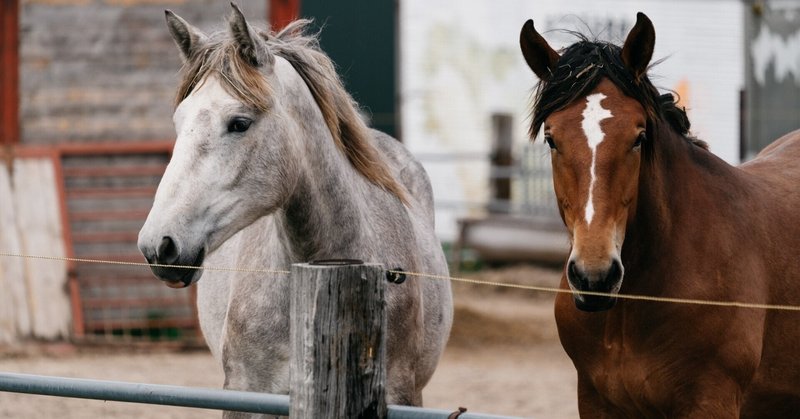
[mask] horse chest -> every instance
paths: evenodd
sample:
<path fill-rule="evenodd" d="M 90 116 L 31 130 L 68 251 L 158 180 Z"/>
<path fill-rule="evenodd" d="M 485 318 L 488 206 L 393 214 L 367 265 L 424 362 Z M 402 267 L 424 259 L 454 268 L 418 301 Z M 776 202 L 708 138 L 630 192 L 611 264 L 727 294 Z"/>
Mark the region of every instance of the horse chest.
<path fill-rule="evenodd" d="M 588 369 L 588 374 L 596 390 L 614 405 L 619 406 L 636 406 L 642 404 L 645 389 L 648 385 L 648 364 L 642 356 L 627 352 L 617 344 L 606 344 L 606 353 L 602 353 Z"/>
<path fill-rule="evenodd" d="M 635 340 L 636 334 L 631 330 L 638 327 L 636 322 L 623 316 L 599 320 L 597 316 L 593 316 L 577 313 L 571 307 L 564 305 L 570 309 L 560 313 L 556 309 L 556 314 L 563 346 L 571 358 L 579 374 L 579 378 L 611 405 L 629 412 L 633 417 L 640 416 L 642 412 L 657 412 L 666 401 L 663 396 L 671 394 L 668 373 L 662 358 L 657 356 L 646 346 Z"/>

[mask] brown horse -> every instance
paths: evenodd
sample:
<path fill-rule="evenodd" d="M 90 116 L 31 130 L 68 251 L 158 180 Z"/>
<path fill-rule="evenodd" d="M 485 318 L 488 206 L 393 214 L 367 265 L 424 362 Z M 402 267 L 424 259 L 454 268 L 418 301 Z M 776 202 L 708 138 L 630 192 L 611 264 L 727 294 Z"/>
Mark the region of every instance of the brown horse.
<path fill-rule="evenodd" d="M 577 369 L 579 410 L 582 417 L 733 418 L 737 417 L 782 418 L 800 415 L 800 313 L 793 311 L 689 305 L 615 298 L 618 293 L 773 304 L 800 304 L 800 131 L 779 138 L 753 161 L 735 168 L 710 153 L 704 143 L 690 136 L 687 114 L 676 106 L 671 95 L 660 95 L 646 75 L 656 36 L 651 21 L 641 13 L 622 47 L 583 39 L 559 53 L 552 49 L 529 21 L 522 28 L 520 43 L 527 64 L 542 81 L 535 93 L 531 135 L 544 126 L 544 137 L 551 149 L 554 184 L 561 215 L 571 237 L 571 250 L 560 287 L 609 294 L 603 295 L 560 294 L 554 307 L 561 342 Z"/>

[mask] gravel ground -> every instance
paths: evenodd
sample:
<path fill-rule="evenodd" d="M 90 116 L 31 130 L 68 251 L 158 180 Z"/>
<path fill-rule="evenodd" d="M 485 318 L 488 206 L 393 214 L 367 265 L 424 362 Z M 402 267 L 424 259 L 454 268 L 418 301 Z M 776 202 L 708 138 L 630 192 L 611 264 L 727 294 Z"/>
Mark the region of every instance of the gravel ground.
<path fill-rule="evenodd" d="M 455 283 L 456 318 L 450 344 L 432 380 L 425 389 L 424 398 L 426 407 L 450 409 L 465 405 L 470 411 L 535 418 L 577 418 L 575 371 L 558 343 L 552 312 L 552 295 Z M 0 371 L 218 388 L 224 380 L 221 371 L 206 351 L 180 351 L 79 348 L 63 345 L 31 346 L 0 352 Z M 219 412 L 206 410 L 0 393 L 0 418 L 110 418 L 114 419 L 143 418 L 196 419 L 221 417 Z M 558 272 L 530 267 L 515 267 L 464 276 L 494 281 L 552 286 L 558 281 Z"/>

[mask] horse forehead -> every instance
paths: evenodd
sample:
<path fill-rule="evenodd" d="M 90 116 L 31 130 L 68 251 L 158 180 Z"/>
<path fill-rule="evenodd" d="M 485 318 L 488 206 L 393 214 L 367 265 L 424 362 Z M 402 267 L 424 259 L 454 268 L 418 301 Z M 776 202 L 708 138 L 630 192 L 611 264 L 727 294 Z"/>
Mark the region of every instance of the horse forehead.
<path fill-rule="evenodd" d="M 638 101 L 626 95 L 608 79 L 603 79 L 597 87 L 585 96 L 573 102 L 562 110 L 554 113 L 547 120 L 550 131 L 556 136 L 579 136 L 585 139 L 585 132 L 584 122 L 588 116 L 596 117 L 603 132 L 609 136 L 628 131 L 633 128 L 637 128 L 646 122 L 646 115 L 642 106 Z M 611 112 L 611 117 L 605 112 Z"/>
<path fill-rule="evenodd" d="M 602 106 L 613 113 L 615 117 L 603 121 L 604 127 L 609 130 L 616 128 L 625 128 L 632 125 L 643 125 L 646 121 L 646 115 L 643 106 L 635 99 L 626 95 L 621 89 L 608 79 L 603 79 L 589 96 L 593 94 L 602 94 L 605 96 L 602 102 Z"/>
<path fill-rule="evenodd" d="M 593 92 L 576 100 L 565 108 L 552 114 L 547 121 L 547 129 L 556 137 L 567 138 L 571 140 L 588 141 L 591 145 L 595 142 L 601 141 L 605 134 L 605 127 L 608 121 L 614 118 L 617 113 L 612 111 L 607 102 L 608 97 L 604 93 L 598 92 Z"/>
<path fill-rule="evenodd" d="M 212 75 L 208 77 L 202 82 L 180 103 L 175 112 L 175 118 L 179 120 L 191 116 L 202 114 L 206 114 L 240 104 L 241 103 L 226 91 L 217 77 Z"/>

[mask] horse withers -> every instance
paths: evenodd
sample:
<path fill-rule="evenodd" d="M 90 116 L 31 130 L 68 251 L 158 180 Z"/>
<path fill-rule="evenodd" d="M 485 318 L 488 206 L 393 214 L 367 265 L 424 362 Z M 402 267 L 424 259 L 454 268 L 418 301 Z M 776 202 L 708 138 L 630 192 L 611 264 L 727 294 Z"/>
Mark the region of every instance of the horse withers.
<path fill-rule="evenodd" d="M 275 393 L 289 393 L 289 277 L 246 270 L 287 269 L 292 263 L 326 259 L 358 259 L 412 271 L 448 275 L 445 258 L 435 234 L 432 189 L 423 167 L 395 139 L 366 127 L 353 100 L 345 91 L 330 59 L 320 50 L 316 36 L 304 34 L 309 22 L 296 21 L 277 34 L 258 30 L 247 23 L 242 13 L 234 4 L 227 31 L 207 35 L 167 10 L 166 21 L 184 62 L 174 115 L 177 137 L 172 158 L 157 191 L 154 204 L 139 235 L 139 248 L 149 262 L 161 265 L 152 271 L 168 285 L 182 288 L 198 281 L 198 313 L 206 341 L 225 372 L 224 388 Z M 421 390 L 432 375 L 446 343 L 452 321 L 452 298 L 448 281 L 422 279 L 387 286 L 388 321 L 387 354 L 387 393 L 388 403 L 422 405 Z M 243 272 L 189 270 L 170 267 L 176 265 L 238 267 Z"/>
<path fill-rule="evenodd" d="M 520 45 L 527 64 L 541 80 L 534 94 L 531 137 L 542 131 L 550 150 L 558 208 L 572 240 L 560 287 L 574 292 L 557 296 L 555 310 L 560 339 L 577 370 L 579 411 L 582 417 L 747 418 L 795 418 L 800 410 L 800 315 L 797 311 L 693 305 L 623 299 L 614 296 L 626 294 L 778 305 L 800 304 L 800 153 L 800 132 L 789 133 L 762 151 L 757 158 L 739 167 L 730 166 L 708 151 L 706 144 L 690 135 L 686 111 L 677 107 L 671 94 L 660 95 L 647 76 L 656 37 L 651 21 L 641 12 L 622 47 L 583 38 L 560 52 L 553 50 L 528 20 L 521 30 Z"/>

